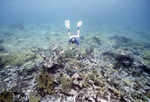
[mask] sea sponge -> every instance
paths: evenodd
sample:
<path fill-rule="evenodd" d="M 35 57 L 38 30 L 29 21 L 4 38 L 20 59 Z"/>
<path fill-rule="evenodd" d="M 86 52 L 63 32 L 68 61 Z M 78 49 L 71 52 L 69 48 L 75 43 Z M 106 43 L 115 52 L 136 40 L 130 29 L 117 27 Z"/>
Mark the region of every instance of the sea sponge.
<path fill-rule="evenodd" d="M 67 76 L 65 75 L 63 75 L 60 80 L 61 84 L 61 90 L 65 92 L 67 92 L 71 90 L 72 84 L 72 79 L 67 78 Z"/>
<path fill-rule="evenodd" d="M 14 93 L 10 92 L 4 90 L 1 94 L 0 92 L 0 101 L 5 102 L 12 102 L 13 98 L 13 94 Z"/>
<path fill-rule="evenodd" d="M 39 86 L 39 87 L 44 89 L 44 92 L 53 93 L 54 86 L 53 83 L 54 82 L 53 75 L 51 74 L 49 74 L 45 72 L 44 74 L 44 72 L 39 75 L 36 75 L 35 79 L 36 78 L 37 79 L 37 83 Z"/>

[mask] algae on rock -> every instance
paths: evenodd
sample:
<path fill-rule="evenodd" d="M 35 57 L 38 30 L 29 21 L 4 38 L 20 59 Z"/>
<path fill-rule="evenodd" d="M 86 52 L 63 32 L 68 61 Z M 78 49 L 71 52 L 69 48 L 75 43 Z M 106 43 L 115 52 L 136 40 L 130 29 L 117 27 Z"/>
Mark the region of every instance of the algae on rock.
<path fill-rule="evenodd" d="M 94 35 L 92 39 L 92 41 L 96 44 L 101 45 L 102 44 L 101 37 L 98 35 Z"/>
<path fill-rule="evenodd" d="M 35 53 L 34 53 L 29 50 L 24 52 L 18 53 L 8 54 L 0 56 L 2 58 L 1 62 L 0 60 L 1 65 L 2 63 L 5 68 L 10 67 L 16 66 L 20 66 L 26 62 L 31 60 L 35 58 L 36 57 Z"/>
<path fill-rule="evenodd" d="M 142 54 L 143 59 L 146 64 L 150 65 L 150 51 L 146 50 L 145 49 L 143 56 Z"/>
<path fill-rule="evenodd" d="M 8 92 L 4 90 L 1 94 L 0 92 L 0 101 L 5 102 L 12 102 L 13 98 L 13 93 L 12 92 Z"/>
<path fill-rule="evenodd" d="M 125 78 L 121 80 L 128 85 L 130 85 L 134 83 L 130 82 L 130 80 Z"/>
<path fill-rule="evenodd" d="M 84 86 L 90 86 L 90 80 L 91 80 L 94 82 L 92 83 L 98 86 L 105 86 L 102 79 L 98 74 L 97 71 L 94 70 L 94 71 L 87 73 L 85 76 Z"/>

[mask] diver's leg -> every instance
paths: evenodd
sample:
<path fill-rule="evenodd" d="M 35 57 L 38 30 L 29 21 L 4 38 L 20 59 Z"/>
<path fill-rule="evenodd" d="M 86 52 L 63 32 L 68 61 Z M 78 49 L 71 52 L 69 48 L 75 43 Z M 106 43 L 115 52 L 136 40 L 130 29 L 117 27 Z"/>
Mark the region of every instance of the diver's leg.
<path fill-rule="evenodd" d="M 77 24 L 77 35 L 79 36 L 80 33 L 79 28 L 82 24 L 82 21 L 79 21 Z"/>
<path fill-rule="evenodd" d="M 65 20 L 65 26 L 66 26 L 68 30 L 68 34 L 70 38 L 70 21 L 69 20 Z"/>
<path fill-rule="evenodd" d="M 77 34 L 79 38 L 80 30 L 79 32 L 79 27 L 77 27 Z"/>

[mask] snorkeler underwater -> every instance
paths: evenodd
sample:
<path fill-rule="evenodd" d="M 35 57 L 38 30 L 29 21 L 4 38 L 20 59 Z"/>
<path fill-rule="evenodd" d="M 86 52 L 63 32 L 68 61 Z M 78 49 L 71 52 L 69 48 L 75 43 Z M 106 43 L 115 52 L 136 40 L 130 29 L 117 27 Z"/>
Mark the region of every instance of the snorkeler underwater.
<path fill-rule="evenodd" d="M 148 0 L 43 0 L 0 0 L 0 102 L 150 102 L 150 28 L 150 1 Z"/>
<path fill-rule="evenodd" d="M 69 20 L 65 20 L 65 26 L 66 26 L 68 30 L 69 40 L 69 44 L 68 45 L 70 50 L 74 50 L 70 45 L 70 43 L 74 44 L 75 42 L 78 46 L 78 52 L 80 52 L 79 38 L 80 34 L 79 36 L 80 33 L 79 28 L 82 24 L 82 21 L 79 21 L 77 24 L 77 35 L 72 35 L 71 37 L 70 32 L 70 21 Z"/>

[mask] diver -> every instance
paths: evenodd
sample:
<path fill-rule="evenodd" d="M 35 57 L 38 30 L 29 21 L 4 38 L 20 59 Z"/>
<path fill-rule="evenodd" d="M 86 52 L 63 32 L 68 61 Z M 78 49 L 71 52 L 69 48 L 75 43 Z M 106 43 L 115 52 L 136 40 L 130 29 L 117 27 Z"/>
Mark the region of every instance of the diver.
<path fill-rule="evenodd" d="M 70 45 L 70 43 L 75 44 L 75 42 L 78 46 L 78 52 L 80 52 L 79 38 L 79 32 L 80 34 L 79 29 L 79 28 L 82 24 L 82 21 L 79 21 L 77 24 L 77 35 L 72 35 L 71 37 L 70 30 L 70 21 L 69 20 L 65 20 L 65 26 L 66 26 L 68 30 L 69 40 L 69 45 L 68 43 L 69 49 L 74 50 Z"/>

